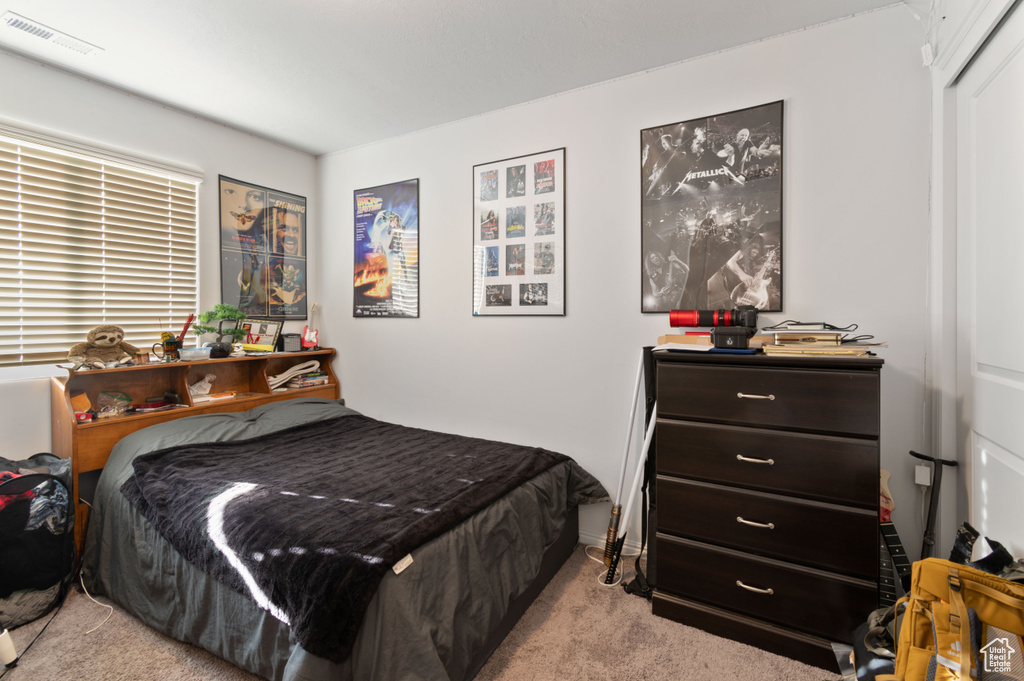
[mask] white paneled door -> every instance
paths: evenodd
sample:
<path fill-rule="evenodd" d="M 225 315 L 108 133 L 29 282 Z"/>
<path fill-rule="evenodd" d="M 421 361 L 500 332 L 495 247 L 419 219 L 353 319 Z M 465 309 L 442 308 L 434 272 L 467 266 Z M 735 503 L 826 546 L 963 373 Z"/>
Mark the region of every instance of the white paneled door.
<path fill-rule="evenodd" d="M 1024 488 L 1024 12 L 1019 6 L 1006 20 L 966 70 L 957 85 L 957 333 L 958 435 L 966 476 L 970 523 L 983 534 L 1004 543 L 1015 556 L 1024 556 L 1024 527 L 1021 523 Z"/>

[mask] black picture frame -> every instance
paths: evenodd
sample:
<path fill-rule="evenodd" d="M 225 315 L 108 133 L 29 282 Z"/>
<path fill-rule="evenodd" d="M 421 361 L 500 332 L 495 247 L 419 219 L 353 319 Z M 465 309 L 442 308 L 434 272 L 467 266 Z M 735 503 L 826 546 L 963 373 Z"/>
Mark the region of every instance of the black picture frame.
<path fill-rule="evenodd" d="M 749 304 L 764 312 L 782 311 L 783 251 L 783 100 L 761 105 L 641 130 L 641 312 L 662 313 L 675 309 L 704 310 L 732 309 Z"/>
<path fill-rule="evenodd" d="M 354 255 L 353 278 L 353 317 L 396 317 L 419 318 L 419 182 L 417 178 L 354 191 Z"/>
<path fill-rule="evenodd" d="M 307 319 L 307 261 L 306 198 L 228 177 L 220 174 L 218 180 L 220 227 L 221 299 L 223 303 L 234 305 L 244 314 L 263 319 L 298 320 Z"/>

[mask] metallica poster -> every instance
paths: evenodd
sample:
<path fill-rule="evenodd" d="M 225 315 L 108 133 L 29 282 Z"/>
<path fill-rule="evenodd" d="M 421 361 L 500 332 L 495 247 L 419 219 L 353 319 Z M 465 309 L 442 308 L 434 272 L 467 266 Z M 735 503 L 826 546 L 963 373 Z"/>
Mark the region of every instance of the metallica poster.
<path fill-rule="evenodd" d="M 354 191 L 355 229 L 353 317 L 419 317 L 418 294 L 418 179 Z"/>
<path fill-rule="evenodd" d="M 782 311 L 782 187 L 783 101 L 731 112 L 641 130 L 642 312 L 666 312 L 673 309 L 719 310 L 750 304 L 762 311 Z"/>
<path fill-rule="evenodd" d="M 306 257 L 306 198 L 223 176 L 219 177 L 221 279 L 222 303 L 234 305 L 248 317 L 273 320 L 306 319 L 307 268 Z"/>
<path fill-rule="evenodd" d="M 474 201 L 473 210 L 474 254 L 473 315 L 564 315 L 565 209 L 565 147 L 549 151 L 473 166 Z"/>

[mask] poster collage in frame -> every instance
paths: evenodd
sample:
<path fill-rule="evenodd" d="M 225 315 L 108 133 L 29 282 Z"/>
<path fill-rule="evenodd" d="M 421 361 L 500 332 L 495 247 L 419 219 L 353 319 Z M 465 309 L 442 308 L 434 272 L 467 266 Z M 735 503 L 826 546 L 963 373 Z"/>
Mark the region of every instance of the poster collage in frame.
<path fill-rule="evenodd" d="M 235 306 L 248 317 L 259 319 L 282 320 L 307 319 L 306 198 L 220 175 L 219 183 L 221 281 L 221 299 L 223 303 Z"/>
<path fill-rule="evenodd" d="M 473 206 L 473 312 L 475 316 L 500 315 L 565 315 L 565 171 L 565 147 L 559 149 L 473 166 L 474 201 Z"/>

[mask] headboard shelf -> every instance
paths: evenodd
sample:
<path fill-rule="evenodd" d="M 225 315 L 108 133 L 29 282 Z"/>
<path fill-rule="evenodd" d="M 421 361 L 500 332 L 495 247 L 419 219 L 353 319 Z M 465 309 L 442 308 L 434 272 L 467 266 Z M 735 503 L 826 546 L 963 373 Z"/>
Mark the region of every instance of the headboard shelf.
<path fill-rule="evenodd" d="M 76 541 L 81 545 L 87 508 L 79 505 L 79 475 L 103 468 L 113 446 L 126 435 L 154 424 L 198 414 L 243 411 L 263 404 L 303 396 L 340 398 L 340 387 L 332 366 L 336 350 L 324 348 L 319 350 L 169 363 L 158 362 L 135 366 L 81 371 L 68 370 L 68 376 L 51 378 L 51 450 L 59 457 L 72 459 L 73 495 L 76 505 Z M 94 409 L 98 406 L 101 393 L 106 391 L 126 393 L 136 405 L 145 402 L 146 398 L 163 396 L 167 391 L 174 391 L 184 403 L 182 407 L 146 413 L 134 413 L 82 422 L 77 421 L 72 398 L 82 392 Z M 321 385 L 273 392 L 267 378 L 312 360 L 320 362 L 319 370 L 327 375 L 327 382 Z M 210 393 L 235 392 L 234 397 L 195 403 L 187 388 L 209 374 L 215 375 Z"/>

